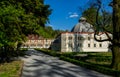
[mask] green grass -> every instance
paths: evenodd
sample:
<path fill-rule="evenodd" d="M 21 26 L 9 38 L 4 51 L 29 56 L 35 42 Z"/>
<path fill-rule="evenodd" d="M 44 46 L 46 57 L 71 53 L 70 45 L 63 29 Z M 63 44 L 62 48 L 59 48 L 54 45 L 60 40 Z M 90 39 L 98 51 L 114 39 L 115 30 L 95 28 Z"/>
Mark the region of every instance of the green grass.
<path fill-rule="evenodd" d="M 63 52 L 65 53 L 61 52 L 63 53 L 59 52 L 58 52 L 46 49 L 35 49 L 38 50 L 44 51 L 43 52 L 53 56 L 53 55 L 57 56 L 55 55 L 60 56 L 61 55 L 66 57 L 78 59 L 76 60 L 79 60 L 92 63 L 97 64 L 104 65 L 108 65 L 109 66 L 111 64 L 112 60 L 112 53 L 110 52 Z M 87 54 L 88 56 L 87 57 L 79 58 L 75 58 L 75 56 L 80 54 Z"/>
<path fill-rule="evenodd" d="M 76 60 L 78 60 L 82 61 L 96 64 L 101 65 L 105 66 L 103 65 L 107 66 L 111 66 L 110 65 L 112 61 L 112 53 L 110 52 L 68 52 L 66 53 L 62 53 L 63 56 L 71 58 L 75 58 Z M 80 58 L 77 57 L 77 58 L 74 57 L 77 55 L 80 55 L 81 54 L 86 54 L 89 56 Z"/>
<path fill-rule="evenodd" d="M 102 65 L 108 65 L 109 66 L 111 64 L 112 60 L 112 53 L 110 52 L 101 52 L 97 53 L 88 53 L 88 56 L 85 61 L 88 62 Z"/>
<path fill-rule="evenodd" d="M 86 62 L 96 64 L 105 66 L 109 67 L 112 61 L 112 53 L 110 52 L 63 52 L 65 53 L 61 52 L 63 53 L 59 52 L 58 52 L 46 49 L 35 49 L 38 50 L 44 51 L 43 52 L 53 56 L 63 56 L 68 57 L 73 59 L 73 58 L 77 60 Z M 76 55 L 80 55 L 78 54 L 86 54 L 89 56 L 80 58 L 75 58 Z"/>
<path fill-rule="evenodd" d="M 23 61 L 19 60 L 15 61 L 10 61 L 9 63 L 5 62 L 1 63 L 0 66 L 0 77 L 20 77 L 21 72 L 23 64 Z M 14 52 L 12 53 L 12 57 L 9 57 L 12 58 L 13 57 L 24 56 L 26 51 L 28 50 L 24 48 L 20 49 L 20 51 L 18 53 L 19 55 L 16 54 L 16 52 Z"/>
<path fill-rule="evenodd" d="M 22 67 L 23 63 L 23 61 L 13 61 L 9 63 L 6 63 L 0 64 L 0 77 L 20 77 Z"/>

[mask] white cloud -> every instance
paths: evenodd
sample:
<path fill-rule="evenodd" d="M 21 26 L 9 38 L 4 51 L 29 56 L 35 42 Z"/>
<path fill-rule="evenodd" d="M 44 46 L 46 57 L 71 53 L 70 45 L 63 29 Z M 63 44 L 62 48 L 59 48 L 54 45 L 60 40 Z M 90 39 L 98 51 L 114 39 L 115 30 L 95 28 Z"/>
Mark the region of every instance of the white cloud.
<path fill-rule="evenodd" d="M 77 13 L 74 13 L 70 14 L 69 18 L 77 18 L 79 15 Z"/>

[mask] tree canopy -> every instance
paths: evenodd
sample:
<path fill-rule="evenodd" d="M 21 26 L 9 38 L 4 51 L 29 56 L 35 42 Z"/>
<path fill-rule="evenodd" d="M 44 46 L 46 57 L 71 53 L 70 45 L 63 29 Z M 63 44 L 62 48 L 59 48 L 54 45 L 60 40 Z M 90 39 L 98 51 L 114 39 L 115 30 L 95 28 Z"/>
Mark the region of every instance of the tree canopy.
<path fill-rule="evenodd" d="M 82 16 L 88 19 L 86 20 L 95 27 L 94 28 L 98 30 L 99 31 L 104 31 L 103 28 L 104 26 L 104 30 L 105 29 L 111 33 L 112 33 L 113 30 L 112 25 L 112 13 L 108 12 L 104 9 L 103 8 L 100 12 L 99 10 L 98 17 L 97 16 L 98 20 L 97 20 L 96 21 L 97 11 L 97 7 L 92 5 L 90 7 L 83 11 Z M 100 25 L 102 26 L 96 26 L 99 24 Z M 95 23 L 98 21 L 98 24 L 97 24 Z"/>
<path fill-rule="evenodd" d="M 95 39 L 96 40 L 100 42 L 108 41 L 112 43 L 111 44 L 109 47 L 111 49 L 112 53 L 112 60 L 111 67 L 116 70 L 120 70 L 120 55 L 119 57 L 120 51 L 120 24 L 119 26 L 120 22 L 120 5 L 119 7 L 120 3 L 120 0 L 111 0 L 113 1 L 109 0 L 110 1 L 112 2 L 107 4 L 109 4 L 109 7 L 110 5 L 113 9 L 113 12 L 111 13 L 104 11 L 106 10 L 102 8 L 102 1 L 100 0 L 93 0 L 97 2 L 96 7 L 97 5 L 96 18 L 96 25 L 95 25 L 97 28 L 95 31 L 94 37 Z M 103 40 L 96 39 L 95 34 L 96 36 L 98 33 L 96 32 L 98 32 L 102 29 L 104 33 L 105 33 L 108 38 Z M 112 33 L 113 35 L 113 37 L 110 37 L 108 33 Z M 89 9 L 87 10 L 84 12 L 88 11 L 86 12 L 89 13 Z M 120 75 L 116 76 L 119 77 L 120 77 Z M 91 11 L 92 13 L 92 8 Z M 100 15 L 100 19 L 99 17 Z"/>
<path fill-rule="evenodd" d="M 5 51 L 7 52 L 16 50 L 16 49 L 18 45 L 19 44 L 26 40 L 26 36 L 29 34 L 37 34 L 41 35 L 44 31 L 43 30 L 40 34 L 41 29 L 42 31 L 44 27 L 44 24 L 48 21 L 48 17 L 51 13 L 51 10 L 49 5 L 45 5 L 44 2 L 44 0 L 33 0 L 35 1 L 29 0 L 0 0 L 0 52 L 5 52 Z M 43 36 L 45 36 L 44 33 Z"/>
<path fill-rule="evenodd" d="M 62 32 L 66 32 L 63 30 L 58 30 L 60 29 L 56 30 L 55 30 L 50 26 L 46 26 L 43 28 L 42 26 L 38 33 L 41 33 L 39 34 L 45 38 L 51 38 L 49 39 L 53 38 L 51 39 L 55 38 L 57 38 L 55 37 L 61 33 Z"/>

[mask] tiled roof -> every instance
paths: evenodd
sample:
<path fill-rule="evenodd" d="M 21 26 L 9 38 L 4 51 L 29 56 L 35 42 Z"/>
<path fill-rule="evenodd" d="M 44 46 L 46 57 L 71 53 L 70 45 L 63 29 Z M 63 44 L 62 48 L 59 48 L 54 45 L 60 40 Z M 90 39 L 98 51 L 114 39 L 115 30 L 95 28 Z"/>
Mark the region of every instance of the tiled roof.
<path fill-rule="evenodd" d="M 35 39 L 45 39 L 41 36 L 36 35 L 34 34 L 30 34 L 29 36 L 28 34 L 28 39 L 34 40 Z"/>

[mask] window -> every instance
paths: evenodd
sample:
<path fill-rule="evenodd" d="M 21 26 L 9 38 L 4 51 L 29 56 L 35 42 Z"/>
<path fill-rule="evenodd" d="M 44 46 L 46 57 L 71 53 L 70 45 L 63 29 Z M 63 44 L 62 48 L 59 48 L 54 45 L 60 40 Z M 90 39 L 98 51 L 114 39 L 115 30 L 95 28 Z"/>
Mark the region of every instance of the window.
<path fill-rule="evenodd" d="M 38 44 L 38 46 L 42 46 L 42 44 Z"/>
<path fill-rule="evenodd" d="M 46 43 L 48 41 L 46 38 Z"/>
<path fill-rule="evenodd" d="M 45 43 L 45 47 L 48 47 L 50 45 L 46 44 Z"/>
<path fill-rule="evenodd" d="M 102 44 L 99 44 L 99 47 L 102 47 Z"/>
<path fill-rule="evenodd" d="M 34 40 L 34 37 L 32 37 L 31 40 Z"/>
<path fill-rule="evenodd" d="M 96 47 L 96 44 L 94 44 L 94 47 Z"/>
<path fill-rule="evenodd" d="M 102 37 L 98 38 L 101 40 L 102 40 Z"/>
<path fill-rule="evenodd" d="M 72 40 L 72 37 L 67 38 L 70 40 Z"/>
<path fill-rule="evenodd" d="M 78 37 L 78 40 L 82 40 L 82 37 Z"/>
<path fill-rule="evenodd" d="M 90 37 L 88 37 L 88 40 L 90 40 Z"/>
<path fill-rule="evenodd" d="M 88 44 L 88 47 L 90 47 L 90 44 Z"/>
<path fill-rule="evenodd" d="M 31 46 L 37 46 L 35 44 L 31 44 Z"/>
<path fill-rule="evenodd" d="M 73 44 L 69 43 L 69 47 L 72 47 L 72 45 Z"/>

